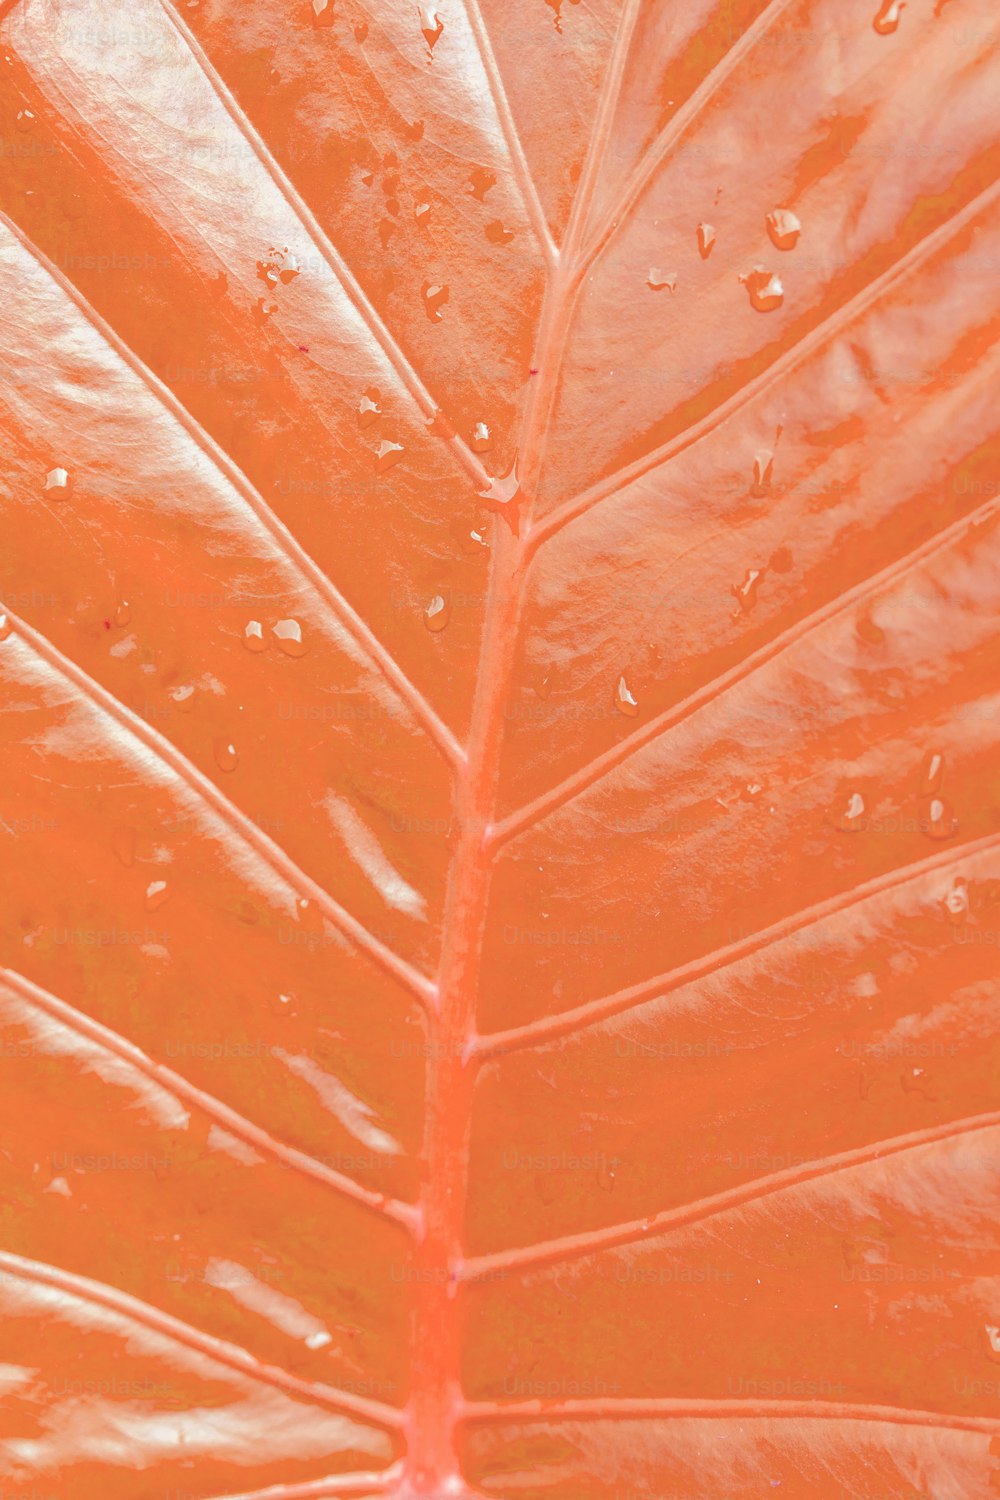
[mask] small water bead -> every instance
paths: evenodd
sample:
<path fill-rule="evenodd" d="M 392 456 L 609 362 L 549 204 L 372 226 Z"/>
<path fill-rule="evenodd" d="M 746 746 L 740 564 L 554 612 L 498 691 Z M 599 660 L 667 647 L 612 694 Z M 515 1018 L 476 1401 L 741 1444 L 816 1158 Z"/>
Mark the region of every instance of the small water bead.
<path fill-rule="evenodd" d="M 335 0 L 312 0 L 312 8 L 314 24 L 318 26 L 331 26 L 335 19 Z"/>
<path fill-rule="evenodd" d="M 497 179 L 495 175 L 485 169 L 476 167 L 470 173 L 469 178 L 471 195 L 480 202 L 485 201 L 485 196 L 496 183 Z"/>
<path fill-rule="evenodd" d="M 114 832 L 112 843 L 112 847 L 117 858 L 124 867 L 131 868 L 134 862 L 136 841 L 135 830 L 129 827 L 121 827 Z"/>
<path fill-rule="evenodd" d="M 658 292 L 667 289 L 673 294 L 677 283 L 677 276 L 672 273 L 667 273 L 655 267 L 651 267 L 649 271 L 646 284 L 650 289 Z"/>
<path fill-rule="evenodd" d="M 479 498 L 486 504 L 510 515 L 515 513 L 520 499 L 520 486 L 516 456 L 511 467 L 506 476 L 492 478 L 488 489 L 479 492 Z"/>
<path fill-rule="evenodd" d="M 426 6 L 420 6 L 420 19 L 421 31 L 431 51 L 434 49 L 444 30 L 444 22 L 433 7 Z"/>
<path fill-rule="evenodd" d="M 259 322 L 263 322 L 273 316 L 278 310 L 278 304 L 270 299 L 264 298 L 257 299 L 255 310 L 255 316 Z"/>
<path fill-rule="evenodd" d="M 371 426 L 383 412 L 380 403 L 381 398 L 379 390 L 371 386 L 364 393 L 359 403 L 357 411 L 359 426 L 365 428 Z"/>
<path fill-rule="evenodd" d="M 70 487 L 70 476 L 67 470 L 61 467 L 55 467 L 47 472 L 44 488 L 46 492 L 50 493 L 53 499 L 63 499 L 67 497 Z"/>
<path fill-rule="evenodd" d="M 128 625 L 131 619 L 131 608 L 127 600 L 120 600 L 115 609 L 114 618 L 115 624 L 120 627 Z"/>
<path fill-rule="evenodd" d="M 414 142 L 418 142 L 422 140 L 425 132 L 425 122 L 422 120 L 415 120 L 413 124 L 406 127 L 405 133 L 408 139 Z"/>
<path fill-rule="evenodd" d="M 774 459 L 774 453 L 770 450 L 762 450 L 755 455 L 753 467 L 752 494 L 757 498 L 761 498 L 770 492 L 772 479 Z"/>
<path fill-rule="evenodd" d="M 944 840 L 954 836 L 958 829 L 958 819 L 954 814 L 949 803 L 939 796 L 935 796 L 926 800 L 921 807 L 921 830 L 930 838 L 936 840 Z"/>
<path fill-rule="evenodd" d="M 147 887 L 145 895 L 145 910 L 152 912 L 162 907 L 169 898 L 169 890 L 166 881 L 151 881 Z"/>
<path fill-rule="evenodd" d="M 213 744 L 213 752 L 216 763 L 222 772 L 231 772 L 235 770 L 239 759 L 238 753 L 232 742 L 224 738 L 216 738 Z"/>
<path fill-rule="evenodd" d="M 866 806 L 863 796 L 858 791 L 850 793 L 842 810 L 835 818 L 836 825 L 841 831 L 848 832 L 858 831 L 864 824 L 866 820 Z"/>
<path fill-rule="evenodd" d="M 511 243 L 515 237 L 514 232 L 507 230 L 501 220 L 493 220 L 485 228 L 485 236 L 489 242 L 495 245 L 505 245 Z"/>
<path fill-rule="evenodd" d="M 992 1325 L 984 1325 L 987 1357 L 996 1362 L 1000 1362 L 1000 1327 Z"/>
<path fill-rule="evenodd" d="M 425 311 L 429 319 L 434 322 L 442 322 L 440 309 L 449 299 L 449 289 L 447 285 L 424 282 L 422 288 Z"/>
<path fill-rule="evenodd" d="M 884 0 L 873 22 L 874 29 L 880 35 L 890 35 L 897 30 L 900 22 L 901 12 L 907 0 Z"/>
<path fill-rule="evenodd" d="M 773 245 L 780 251 L 790 251 L 795 247 L 801 234 L 801 224 L 796 215 L 785 209 L 777 209 L 768 213 L 765 220 L 767 231 Z"/>
<path fill-rule="evenodd" d="M 244 628 L 242 636 L 244 647 L 255 654 L 265 651 L 267 644 L 262 623 L 257 620 L 250 620 Z"/>
<path fill-rule="evenodd" d="M 759 312 L 769 312 L 781 306 L 784 299 L 784 291 L 782 283 L 778 275 L 757 265 L 749 273 L 740 276 L 739 280 L 746 287 L 752 307 Z"/>
<path fill-rule="evenodd" d="M 779 574 L 785 574 L 791 571 L 793 564 L 793 554 L 787 546 L 782 546 L 775 550 L 768 561 L 767 571 L 772 571 Z"/>
<path fill-rule="evenodd" d="M 190 684 L 184 684 L 170 690 L 169 696 L 179 712 L 189 712 L 193 707 L 195 699 L 195 687 Z"/>
<path fill-rule="evenodd" d="M 697 227 L 697 239 L 699 254 L 703 260 L 707 260 L 711 253 L 716 241 L 716 230 L 713 225 L 706 223 L 700 223 Z"/>
<path fill-rule="evenodd" d="M 861 639 L 870 645 L 881 645 L 885 639 L 885 633 L 879 625 L 868 615 L 862 615 L 857 622 L 857 632 Z"/>
<path fill-rule="evenodd" d="M 434 596 L 424 610 L 424 621 L 427 629 L 432 633 L 438 633 L 444 630 L 449 622 L 451 611 L 450 603 L 439 594 Z"/>
<path fill-rule="evenodd" d="M 435 436 L 441 437 L 450 440 L 455 438 L 456 434 L 455 429 L 446 415 L 441 409 L 436 409 L 431 417 L 427 420 L 426 425 L 428 432 Z"/>
<path fill-rule="evenodd" d="M 355 23 L 353 29 L 356 42 L 360 44 L 364 42 L 367 38 L 369 30 L 368 22 L 363 20 Z"/>
<path fill-rule="evenodd" d="M 492 439 L 489 427 L 485 422 L 478 422 L 474 429 L 471 445 L 474 452 L 480 453 L 488 451 L 492 448 Z"/>
<path fill-rule="evenodd" d="M 765 574 L 766 569 L 747 569 L 743 582 L 731 586 L 730 592 L 737 602 L 737 609 L 732 612 L 732 618 L 737 619 L 753 611 L 758 601 L 757 596 L 760 583 Z"/>
<path fill-rule="evenodd" d="M 619 712 L 627 717 L 634 718 L 638 716 L 639 706 L 628 686 L 625 676 L 621 675 L 618 681 L 615 692 L 615 705 Z"/>
<path fill-rule="evenodd" d="M 403 456 L 405 450 L 400 444 L 387 440 L 383 440 L 375 451 L 376 465 L 377 472 L 384 473 L 395 465 Z"/>
<path fill-rule="evenodd" d="M 306 649 L 300 623 L 292 618 L 278 620 L 272 627 L 272 633 L 281 651 L 288 656 L 297 658 L 304 655 Z"/>
<path fill-rule="evenodd" d="M 920 797 L 931 797 L 940 790 L 944 768 L 943 756 L 936 752 L 929 752 L 924 758 L 921 768 L 920 776 L 919 793 Z"/>
<path fill-rule="evenodd" d="M 16 117 L 16 125 L 18 130 L 22 133 L 27 133 L 36 125 L 37 119 L 34 113 L 29 109 L 18 110 Z"/>
<path fill-rule="evenodd" d="M 951 889 L 944 898 L 943 903 L 949 921 L 954 925 L 965 921 L 970 911 L 970 899 L 968 885 L 966 881 L 960 877 L 956 877 Z"/>
<path fill-rule="evenodd" d="M 416 203 L 414 209 L 414 215 L 415 219 L 418 224 L 425 225 L 429 222 L 431 207 L 429 202 L 423 200 Z"/>

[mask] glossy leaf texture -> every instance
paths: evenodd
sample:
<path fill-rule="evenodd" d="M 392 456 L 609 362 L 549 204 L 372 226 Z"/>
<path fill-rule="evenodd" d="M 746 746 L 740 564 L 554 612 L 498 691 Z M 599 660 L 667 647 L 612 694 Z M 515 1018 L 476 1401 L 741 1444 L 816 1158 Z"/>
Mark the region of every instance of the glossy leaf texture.
<path fill-rule="evenodd" d="M 1000 1122 L 997 984 L 1000 923 L 1000 346 L 1000 53 L 993 0 L 378 0 L 6 0 L 0 10 L 2 443 L 0 969 L 0 1492 L 14 1500 L 314 1500 L 341 1495 L 433 1500 L 989 1500 L 1000 1492 Z"/>

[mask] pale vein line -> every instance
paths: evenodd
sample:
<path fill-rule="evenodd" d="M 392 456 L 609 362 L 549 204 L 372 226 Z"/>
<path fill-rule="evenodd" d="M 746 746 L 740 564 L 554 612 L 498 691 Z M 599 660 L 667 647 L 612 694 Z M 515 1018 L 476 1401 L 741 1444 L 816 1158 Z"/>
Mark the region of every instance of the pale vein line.
<path fill-rule="evenodd" d="M 7 1275 L 54 1288 L 64 1294 L 102 1307 L 244 1375 L 320 1405 L 349 1413 L 362 1419 L 395 1429 L 403 1425 L 403 1413 L 398 1409 L 325 1383 L 306 1380 L 278 1366 L 263 1363 L 240 1346 L 206 1333 L 114 1287 L 45 1263 L 0 1250 L 0 1269 Z"/>
<path fill-rule="evenodd" d="M 125 1062 L 149 1079 L 220 1123 L 227 1131 L 285 1165 L 335 1190 L 340 1194 L 415 1233 L 419 1226 L 419 1214 L 414 1206 L 385 1196 L 328 1167 L 308 1153 L 283 1143 L 216 1097 L 152 1058 L 127 1039 L 11 969 L 0 968 L 0 980 L 32 1007 L 43 1012 Z"/>
<path fill-rule="evenodd" d="M 493 49 L 491 40 L 481 12 L 479 0 L 464 0 L 467 16 L 477 43 L 493 101 L 506 142 L 514 176 L 518 184 L 526 211 L 542 250 L 549 270 L 553 270 L 559 258 L 559 251 L 552 237 L 522 146 Z"/>
<path fill-rule="evenodd" d="M 342 626 L 411 711 L 415 719 L 453 767 L 462 765 L 466 752 L 452 732 L 360 616 L 288 529 L 225 451 L 206 432 L 158 376 L 146 366 L 52 261 L 26 237 L 18 225 L 0 210 L 0 221 L 28 254 L 33 257 L 101 337 L 159 401 L 247 505 L 287 561 L 307 579 Z"/>
<path fill-rule="evenodd" d="M 526 1047 L 533 1047 L 577 1031 L 661 997 L 685 985 L 729 966 L 815 923 L 843 912 L 879 895 L 915 881 L 935 871 L 1000 847 L 1000 835 L 992 835 L 898 868 L 811 907 L 799 911 L 737 943 L 718 948 L 675 969 L 583 1006 L 534 1020 L 518 1028 L 478 1036 L 471 1051 L 479 1059 L 503 1056 Z"/>
<path fill-rule="evenodd" d="M 41 659 L 71 682 L 80 693 L 167 765 L 182 782 L 204 802 L 290 886 L 316 905 L 325 916 L 390 976 L 403 984 L 426 1005 L 432 1004 L 436 992 L 434 983 L 374 936 L 295 863 L 170 742 L 119 701 L 12 611 L 5 611 L 16 632 Z"/>
<path fill-rule="evenodd" d="M 351 1495 L 360 1492 L 381 1494 L 400 1482 L 404 1472 L 397 1463 L 384 1471 L 340 1474 L 323 1479 L 298 1483 L 273 1485 L 261 1490 L 212 1497 L 212 1500 L 325 1500 L 328 1496 Z"/>
<path fill-rule="evenodd" d="M 171 7 L 168 0 L 159 0 L 163 12 L 186 45 L 233 122 L 252 148 L 258 160 L 310 233 L 317 247 L 341 286 L 408 392 L 427 417 L 434 416 L 438 406 L 363 290 L 344 259 L 254 127 L 193 34 Z M 469 447 L 458 435 L 449 440 L 453 454 L 480 491 L 490 487 L 492 477 Z"/>
<path fill-rule="evenodd" d="M 570 523 L 650 471 L 661 466 L 705 436 L 803 362 L 813 352 L 841 332 L 843 327 L 865 312 L 896 284 L 934 254 L 979 214 L 992 205 L 1000 193 L 1000 182 L 993 183 L 954 215 L 923 238 L 854 297 L 844 303 L 747 384 L 723 402 L 699 422 L 681 432 L 665 444 L 551 511 L 531 532 L 526 544 L 532 554 Z"/>
<path fill-rule="evenodd" d="M 842 1172 L 944 1141 L 955 1140 L 978 1131 L 1000 1127 L 1000 1112 L 993 1112 L 879 1141 L 826 1157 L 819 1158 L 759 1177 L 732 1189 L 642 1219 L 505 1251 L 469 1258 L 461 1268 L 461 1280 L 472 1283 L 479 1279 L 486 1283 L 500 1271 L 523 1270 L 582 1257 L 653 1238 L 659 1233 L 685 1228 L 806 1183 L 831 1178 Z"/>
<path fill-rule="evenodd" d="M 1000 1419 L 934 1412 L 869 1403 L 788 1400 L 685 1398 L 638 1398 L 567 1401 L 544 1400 L 503 1403 L 485 1401 L 465 1403 L 462 1419 L 469 1422 L 525 1421 L 568 1422 L 579 1420 L 627 1420 L 633 1418 L 692 1418 L 769 1420 L 779 1418 L 880 1423 L 990 1434 L 1000 1433 Z"/>
<path fill-rule="evenodd" d="M 860 602 L 900 581 L 924 562 L 946 550 L 967 535 L 970 527 L 981 525 L 1000 509 L 1000 500 L 992 499 L 936 534 L 904 556 L 834 598 L 758 648 L 747 657 L 653 719 L 588 764 L 496 824 L 490 834 L 490 847 L 496 850 L 578 796 L 662 736 L 716 701 L 772 660 L 783 655 L 832 620 L 849 613 Z"/>

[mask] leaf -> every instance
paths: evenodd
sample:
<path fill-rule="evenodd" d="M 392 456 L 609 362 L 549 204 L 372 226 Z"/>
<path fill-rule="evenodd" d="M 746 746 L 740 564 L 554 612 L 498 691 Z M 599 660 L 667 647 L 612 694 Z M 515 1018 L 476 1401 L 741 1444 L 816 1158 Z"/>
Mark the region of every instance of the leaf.
<path fill-rule="evenodd" d="M 987 1497 L 1000 1478 L 997 953 L 1000 870 L 995 598 L 1000 579 L 998 56 L 988 0 L 694 0 L 685 6 L 606 0 L 441 0 L 440 7 L 350 0 L 10 0 L 2 7 L 4 146 L 0 234 L 4 547 L 0 1168 L 3 1494 L 111 1500 L 303 1500 L 337 1495 L 522 1500 Z"/>

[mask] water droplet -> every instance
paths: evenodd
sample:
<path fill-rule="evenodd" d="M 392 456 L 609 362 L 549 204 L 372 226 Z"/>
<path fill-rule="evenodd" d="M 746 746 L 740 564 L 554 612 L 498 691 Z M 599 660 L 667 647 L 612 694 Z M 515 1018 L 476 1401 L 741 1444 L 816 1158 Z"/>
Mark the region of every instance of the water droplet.
<path fill-rule="evenodd" d="M 127 600 L 120 600 L 116 607 L 114 617 L 115 624 L 120 627 L 128 625 L 131 619 L 131 608 Z"/>
<path fill-rule="evenodd" d="M 16 125 L 18 130 L 23 133 L 29 132 L 37 123 L 35 114 L 29 109 L 18 110 L 16 117 Z"/>
<path fill-rule="evenodd" d="M 495 185 L 497 180 L 494 174 L 482 168 L 477 167 L 470 172 L 469 179 L 472 195 L 478 202 L 484 202 L 486 193 Z"/>
<path fill-rule="evenodd" d="M 280 268 L 279 273 L 280 279 L 282 283 L 287 285 L 297 277 L 300 273 L 300 267 L 297 258 L 293 255 L 286 253 L 283 258 L 283 263 Z"/>
<path fill-rule="evenodd" d="M 317 1350 L 325 1347 L 331 1343 L 332 1339 L 332 1335 L 326 1330 L 321 1330 L 308 1335 L 305 1339 L 305 1343 L 310 1350 Z"/>
<path fill-rule="evenodd" d="M 414 142 L 418 142 L 423 139 L 425 128 L 425 122 L 422 120 L 417 120 L 407 127 L 405 132 L 408 139 Z"/>
<path fill-rule="evenodd" d="M 261 622 L 257 620 L 250 620 L 244 628 L 243 635 L 243 644 L 250 652 L 259 653 L 266 649 L 267 643 Z"/>
<path fill-rule="evenodd" d="M 615 692 L 615 705 L 619 712 L 628 717 L 633 718 L 638 716 L 639 707 L 628 686 L 624 674 L 618 680 Z"/>
<path fill-rule="evenodd" d="M 51 493 L 52 498 L 56 500 L 66 498 L 70 488 L 70 476 L 67 470 L 61 467 L 56 467 L 47 472 L 45 483 L 45 491 Z"/>
<path fill-rule="evenodd" d="M 869 615 L 863 615 L 858 619 L 856 627 L 858 634 L 865 642 L 871 645 L 878 645 L 885 641 L 885 633 Z"/>
<path fill-rule="evenodd" d="M 312 8 L 314 24 L 318 26 L 331 26 L 335 18 L 335 0 L 312 0 Z"/>
<path fill-rule="evenodd" d="M 987 1357 L 996 1362 L 1000 1362 L 1000 1327 L 985 1324 L 984 1329 Z"/>
<path fill-rule="evenodd" d="M 749 614 L 756 607 L 759 586 L 766 570 L 762 569 L 747 569 L 744 579 L 742 583 L 731 586 L 730 592 L 737 602 L 737 609 L 732 612 L 732 619 L 738 619 L 742 615 Z"/>
<path fill-rule="evenodd" d="M 956 877 L 950 890 L 944 898 L 943 903 L 948 919 L 953 924 L 963 923 L 970 912 L 970 900 L 967 882 L 960 877 Z"/>
<path fill-rule="evenodd" d="M 450 620 L 451 608 L 450 604 L 442 595 L 435 595 L 426 607 L 424 613 L 424 619 L 427 629 L 433 633 L 438 633 L 444 630 Z"/>
<path fill-rule="evenodd" d="M 801 234 L 801 223 L 795 214 L 785 209 L 777 209 L 768 213 L 765 220 L 767 231 L 772 243 L 778 250 L 788 251 L 794 248 Z"/>
<path fill-rule="evenodd" d="M 152 881 L 147 887 L 145 897 L 145 909 L 151 912 L 160 908 L 169 899 L 169 891 L 166 881 Z"/>
<path fill-rule="evenodd" d="M 746 783 L 740 788 L 739 796 L 740 800 L 748 802 L 755 806 L 759 801 L 764 791 L 763 784 L 755 781 Z"/>
<path fill-rule="evenodd" d="M 193 685 L 185 684 L 171 689 L 169 695 L 175 706 L 181 712 L 188 712 L 193 708 L 195 697 L 195 690 Z"/>
<path fill-rule="evenodd" d="M 879 35 L 888 35 L 894 33 L 899 25 L 901 12 L 907 0 L 884 0 L 873 22 L 874 28 Z"/>
<path fill-rule="evenodd" d="M 290 618 L 277 621 L 272 627 L 272 632 L 282 652 L 290 657 L 300 657 L 304 655 L 306 649 L 300 624 L 297 620 Z"/>
<path fill-rule="evenodd" d="M 835 824 L 841 831 L 848 832 L 858 831 L 864 824 L 866 816 L 866 806 L 863 796 L 856 791 L 849 794 L 841 810 L 834 818 Z"/>
<path fill-rule="evenodd" d="M 434 322 L 441 322 L 441 317 L 439 309 L 449 300 L 449 289 L 447 285 L 424 282 L 422 288 L 425 310 L 429 319 Z"/>
<path fill-rule="evenodd" d="M 264 298 L 257 299 L 255 310 L 255 316 L 258 321 L 262 322 L 271 317 L 278 311 L 278 304 L 270 299 Z"/>
<path fill-rule="evenodd" d="M 506 515 L 515 533 L 518 528 L 518 507 L 521 493 L 517 467 L 517 460 L 516 456 L 506 476 L 492 478 L 488 489 L 479 492 L 479 498 L 487 505 Z"/>
<path fill-rule="evenodd" d="M 775 550 L 768 562 L 768 570 L 780 574 L 787 574 L 793 568 L 793 556 L 791 550 L 785 545 Z"/>
<path fill-rule="evenodd" d="M 371 426 L 382 413 L 380 402 L 381 398 L 379 390 L 370 386 L 363 395 L 359 403 L 357 411 L 359 425 L 363 428 Z"/>
<path fill-rule="evenodd" d="M 383 439 L 375 452 L 377 472 L 384 473 L 395 465 L 403 456 L 405 450 L 400 444 Z"/>
<path fill-rule="evenodd" d="M 747 289 L 753 308 L 760 312 L 768 312 L 781 306 L 784 299 L 784 291 L 782 283 L 777 274 L 768 271 L 757 265 L 749 273 L 740 276 L 739 280 Z"/>
<path fill-rule="evenodd" d="M 697 240 L 700 257 L 704 260 L 710 256 L 716 240 L 716 230 L 713 225 L 706 223 L 700 223 L 697 227 Z"/>
<path fill-rule="evenodd" d="M 363 20 L 355 23 L 353 29 L 356 42 L 360 44 L 367 39 L 369 28 L 367 21 Z"/>
<path fill-rule="evenodd" d="M 415 220 L 418 224 L 425 225 L 429 222 L 431 207 L 430 203 L 426 201 L 420 201 L 415 204 L 414 213 Z"/>
<path fill-rule="evenodd" d="M 485 236 L 490 243 L 497 245 L 506 245 L 513 241 L 515 237 L 514 233 L 506 229 L 501 220 L 494 220 L 485 227 Z"/>
<path fill-rule="evenodd" d="M 774 453 L 770 450 L 762 450 L 755 455 L 753 468 L 752 493 L 756 498 L 761 498 L 770 491 L 773 471 Z"/>
<path fill-rule="evenodd" d="M 134 862 L 136 839 L 135 829 L 123 827 L 116 830 L 113 837 L 113 850 L 120 863 L 127 868 L 131 867 Z"/>
<path fill-rule="evenodd" d="M 216 738 L 213 744 L 213 754 L 219 769 L 225 772 L 231 772 L 235 770 L 239 759 L 238 753 L 232 742 L 224 738 Z"/>
<path fill-rule="evenodd" d="M 492 440 L 489 427 L 485 422 L 478 422 L 475 427 L 471 444 L 473 451 L 480 453 L 488 451 L 492 446 Z"/>
<path fill-rule="evenodd" d="M 379 223 L 378 230 L 381 244 L 383 249 L 387 249 L 390 238 L 397 228 L 396 224 L 390 219 L 382 219 Z"/>
<path fill-rule="evenodd" d="M 0 610 L 0 642 L 7 640 L 11 633 L 12 629 L 10 618 L 6 612 Z"/>
<path fill-rule="evenodd" d="M 920 774 L 919 793 L 920 797 L 931 797 L 940 790 L 944 768 L 943 756 L 936 752 L 928 752 L 923 761 Z"/>
<path fill-rule="evenodd" d="M 952 837 L 958 830 L 958 819 L 954 814 L 949 803 L 939 796 L 933 796 L 926 800 L 921 806 L 921 829 L 930 839 L 943 840 Z"/>
<path fill-rule="evenodd" d="M 422 33 L 431 52 L 436 45 L 444 30 L 444 22 L 433 8 L 428 6 L 420 6 L 420 21 Z"/>
<path fill-rule="evenodd" d="M 432 416 L 426 422 L 428 432 L 436 436 L 451 440 L 456 436 L 455 430 L 445 413 L 440 409 L 436 409 Z"/>
<path fill-rule="evenodd" d="M 657 292 L 667 288 L 672 294 L 675 290 L 678 278 L 672 273 L 667 273 L 655 267 L 651 267 L 649 271 L 646 284 L 651 289 Z"/>

